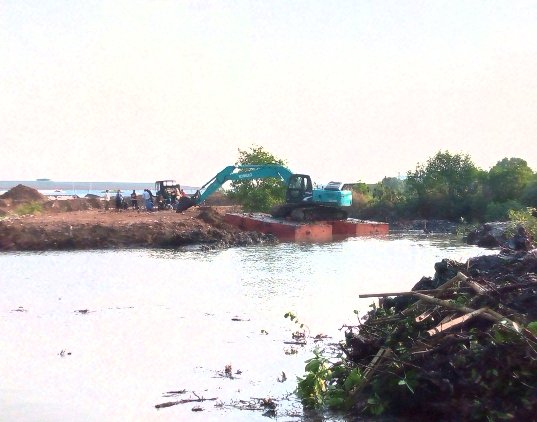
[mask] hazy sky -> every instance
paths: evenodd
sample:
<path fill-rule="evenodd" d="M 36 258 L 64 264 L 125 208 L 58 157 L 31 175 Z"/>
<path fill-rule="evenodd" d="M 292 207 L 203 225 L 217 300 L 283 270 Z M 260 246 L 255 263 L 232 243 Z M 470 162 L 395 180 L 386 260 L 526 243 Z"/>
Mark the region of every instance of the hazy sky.
<path fill-rule="evenodd" d="M 150 181 L 173 178 L 184 184 L 200 185 L 238 158 L 238 151 L 257 144 L 288 162 L 290 170 L 308 174 L 321 183 L 331 180 L 377 182 L 385 176 L 403 175 L 441 150 L 469 154 L 476 165 L 487 170 L 503 157 L 521 157 L 537 172 L 537 1 L 450 1 L 275 0 L 257 1 L 103 0 L 0 0 L 0 180 L 31 180 L 37 178 L 84 181 Z"/>

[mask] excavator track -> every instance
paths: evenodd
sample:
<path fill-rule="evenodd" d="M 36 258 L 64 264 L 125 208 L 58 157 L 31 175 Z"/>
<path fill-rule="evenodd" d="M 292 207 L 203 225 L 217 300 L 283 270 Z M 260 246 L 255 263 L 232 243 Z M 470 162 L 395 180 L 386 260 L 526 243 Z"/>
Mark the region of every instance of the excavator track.
<path fill-rule="evenodd" d="M 286 204 L 279 206 L 277 206 L 272 210 L 271 215 L 276 218 L 287 218 L 293 221 L 300 222 L 330 221 L 339 220 L 346 220 L 348 216 L 347 212 L 336 207 L 326 206 L 315 204 L 310 205 L 298 204 Z"/>

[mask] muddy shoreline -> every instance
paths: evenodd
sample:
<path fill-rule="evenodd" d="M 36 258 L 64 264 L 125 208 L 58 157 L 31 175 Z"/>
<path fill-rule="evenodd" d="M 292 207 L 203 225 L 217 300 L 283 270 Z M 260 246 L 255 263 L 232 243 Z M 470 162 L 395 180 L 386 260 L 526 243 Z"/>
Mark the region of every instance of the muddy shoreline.
<path fill-rule="evenodd" d="M 239 211 L 236 206 L 214 204 L 210 206 L 193 208 L 181 213 L 168 210 L 150 212 L 140 209 L 115 209 L 113 201 L 105 201 L 99 198 L 76 198 L 65 200 L 49 200 L 34 189 L 19 185 L 0 196 L 0 251 L 88 250 L 93 249 L 138 248 L 175 248 L 184 246 L 197 245 L 207 249 L 275 242 L 274 236 L 251 232 L 246 232 L 225 223 L 223 218 L 226 213 Z"/>
<path fill-rule="evenodd" d="M 223 222 L 223 213 L 211 208 L 190 211 L 184 215 L 166 211 L 150 213 L 141 213 L 134 211 L 125 211 L 121 212 L 98 210 L 75 211 L 58 214 L 48 214 L 3 219 L 0 223 L 0 251 L 88 250 L 93 249 L 138 248 L 175 248 L 190 245 L 199 245 L 203 248 L 208 249 L 264 243 L 272 243 L 276 240 L 271 236 L 258 233 L 241 231 Z"/>

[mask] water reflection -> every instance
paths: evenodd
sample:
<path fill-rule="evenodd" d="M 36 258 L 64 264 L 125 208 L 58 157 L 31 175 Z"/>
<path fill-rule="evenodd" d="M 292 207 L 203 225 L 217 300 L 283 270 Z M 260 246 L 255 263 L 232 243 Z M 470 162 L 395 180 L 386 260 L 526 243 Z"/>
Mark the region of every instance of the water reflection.
<path fill-rule="evenodd" d="M 227 403 L 252 397 L 284 398 L 293 392 L 295 376 L 302 375 L 304 360 L 310 356 L 313 343 L 291 355 L 284 353 L 295 327 L 283 314 L 291 310 L 309 327 L 312 336 L 321 333 L 331 336 L 329 343 L 342 339 L 341 324 L 356 324 L 355 308 L 363 315 L 372 301 L 358 298 L 358 294 L 408 289 L 424 275 L 433 275 L 435 262 L 444 258 L 463 259 L 489 251 L 464 245 L 449 236 L 391 235 L 382 238 L 352 238 L 328 244 L 278 244 L 205 251 L 180 249 L 62 252 L 1 254 L 0 336 L 3 340 L 0 356 L 0 406 L 5 420 L 46 421 L 68 420 L 109 421 L 138 420 L 192 420 L 191 407 L 182 405 L 156 411 L 154 405 L 170 400 L 161 396 L 167 391 L 186 389 Z M 249 412 L 204 405 L 203 420 L 266 421 L 260 412 Z M 231 380 L 213 376 L 229 364 L 242 371 L 241 376 Z M 301 413 L 301 405 L 292 399 L 281 403 L 281 414 L 292 410 Z M 283 383 L 276 381 L 284 370 L 289 381 Z M 26 312 L 12 312 L 22 306 Z"/>

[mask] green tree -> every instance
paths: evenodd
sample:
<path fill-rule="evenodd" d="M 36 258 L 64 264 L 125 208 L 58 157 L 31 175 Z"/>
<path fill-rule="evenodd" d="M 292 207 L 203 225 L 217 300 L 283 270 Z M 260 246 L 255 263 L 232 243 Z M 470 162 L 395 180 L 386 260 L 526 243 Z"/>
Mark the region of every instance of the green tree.
<path fill-rule="evenodd" d="M 481 189 L 480 179 L 481 175 L 480 171 L 474 164 L 467 154 L 452 154 L 447 151 L 440 151 L 425 164 L 418 164 L 416 171 L 408 171 L 406 184 L 410 202 L 414 201 L 417 213 L 423 217 L 429 217 L 456 219 L 463 217 L 468 217 L 471 213 L 471 204 L 473 197 L 479 193 Z"/>
<path fill-rule="evenodd" d="M 267 178 L 265 179 L 243 180 L 231 182 L 231 189 L 228 193 L 228 197 L 242 205 L 245 211 L 260 212 L 268 212 L 274 205 L 283 203 L 285 200 L 285 195 L 286 187 L 282 180 L 275 178 Z M 239 149 L 239 157 L 235 165 L 256 164 L 279 164 L 283 166 L 287 165 L 285 161 L 276 157 L 259 146 L 254 145 L 248 150 L 243 150 Z"/>
<path fill-rule="evenodd" d="M 520 158 L 504 158 L 490 169 L 488 177 L 488 184 L 493 201 L 498 202 L 505 202 L 511 200 L 519 200 L 525 188 L 531 180 L 533 176 L 533 170 L 528 166 L 526 161 Z"/>
<path fill-rule="evenodd" d="M 369 205 L 372 199 L 372 196 L 369 188 L 367 184 L 363 182 L 359 181 L 352 184 L 351 191 L 352 189 L 352 204 L 348 211 L 350 217 L 357 218 L 361 218 L 364 216 L 364 212 L 369 209 Z"/>
<path fill-rule="evenodd" d="M 381 181 L 375 184 L 372 189 L 372 195 L 366 206 L 361 209 L 358 218 L 373 219 L 384 221 L 390 221 L 396 219 L 401 209 L 401 205 L 404 201 L 405 182 L 395 177 L 384 177 Z M 354 203 L 354 195 L 353 200 Z"/>
<path fill-rule="evenodd" d="M 509 200 L 502 203 L 492 202 L 488 203 L 485 213 L 485 221 L 509 221 L 509 213 L 512 211 L 519 211 L 525 208 L 522 204 L 517 201 L 513 200 Z"/>
<path fill-rule="evenodd" d="M 371 196 L 370 194 L 370 190 L 367 184 L 363 182 L 359 181 L 358 182 L 350 184 L 350 189 L 354 192 L 361 194 L 365 196 Z M 345 190 L 348 187 L 344 187 Z"/>
<path fill-rule="evenodd" d="M 381 182 L 376 184 L 373 189 L 373 196 L 376 200 L 389 202 L 393 204 L 400 201 L 402 199 L 405 186 L 405 182 L 395 177 L 384 177 Z"/>
<path fill-rule="evenodd" d="M 521 197 L 521 202 L 527 206 L 537 207 L 537 174 L 535 174 L 530 181 L 526 186 L 523 191 Z"/>

